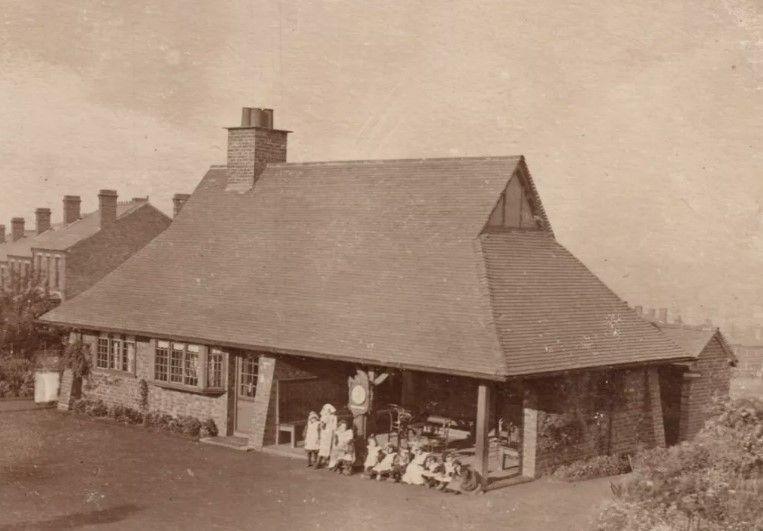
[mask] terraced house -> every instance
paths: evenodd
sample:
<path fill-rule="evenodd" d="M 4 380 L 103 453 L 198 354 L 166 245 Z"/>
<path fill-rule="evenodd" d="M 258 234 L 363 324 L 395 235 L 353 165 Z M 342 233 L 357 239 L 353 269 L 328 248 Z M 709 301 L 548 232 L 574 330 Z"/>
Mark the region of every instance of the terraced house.
<path fill-rule="evenodd" d="M 45 315 L 41 320 L 73 329 L 72 337 L 90 345 L 95 368 L 81 392 L 109 403 L 140 407 L 142 381 L 148 385 L 148 409 L 214 419 L 222 434 L 256 449 L 282 446 L 279 435 L 292 435 L 307 413 L 330 401 L 348 413 L 368 398 L 364 392 L 348 394 L 348 379 L 360 369 L 388 375 L 373 391 L 380 411 L 390 402 L 425 414 L 429 422 L 446 417 L 473 447 L 474 465 L 486 478 L 503 477 L 508 470 L 532 478 L 563 462 L 594 455 L 632 452 L 639 445 L 665 445 L 659 370 L 693 358 L 653 324 L 641 318 L 557 241 L 523 156 L 498 157 L 286 163 L 287 132 L 272 127 L 272 111 L 244 108 L 241 126 L 228 128 L 227 165 L 210 167 L 173 225 L 92 288 Z M 59 406 L 66 409 L 69 397 L 64 394 Z"/>
<path fill-rule="evenodd" d="M 24 218 L 13 218 L 11 238 L 6 242 L 4 226 L 0 232 L 0 289 L 9 290 L 15 285 L 34 284 L 47 290 L 51 296 L 62 300 L 70 298 L 85 290 L 114 269 L 169 226 L 171 219 L 150 204 L 147 198 L 135 198 L 130 201 L 118 202 L 117 191 L 101 190 L 99 194 L 99 210 L 83 215 L 80 211 L 81 197 L 68 195 L 63 198 L 63 220 L 55 224 L 51 224 L 51 209 L 39 208 L 35 211 L 36 227 L 32 233 L 26 233 Z M 183 202 L 186 197 L 180 194 L 176 197 L 176 205 Z"/>

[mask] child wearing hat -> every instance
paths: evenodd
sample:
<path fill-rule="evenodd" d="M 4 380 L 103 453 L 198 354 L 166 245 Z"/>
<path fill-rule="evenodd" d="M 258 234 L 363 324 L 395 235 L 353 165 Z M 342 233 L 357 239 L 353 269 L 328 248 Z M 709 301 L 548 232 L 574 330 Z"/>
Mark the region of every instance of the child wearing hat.
<path fill-rule="evenodd" d="M 310 411 L 308 417 L 303 433 L 304 446 L 308 461 L 307 466 L 310 467 L 314 464 L 317 465 L 319 445 L 320 435 L 320 420 L 318 415 L 315 411 Z"/>
<path fill-rule="evenodd" d="M 381 449 L 378 445 L 374 435 L 369 435 L 367 442 L 367 451 L 365 460 L 363 465 L 363 469 L 367 477 L 372 477 L 373 469 L 380 461 L 380 457 Z"/>

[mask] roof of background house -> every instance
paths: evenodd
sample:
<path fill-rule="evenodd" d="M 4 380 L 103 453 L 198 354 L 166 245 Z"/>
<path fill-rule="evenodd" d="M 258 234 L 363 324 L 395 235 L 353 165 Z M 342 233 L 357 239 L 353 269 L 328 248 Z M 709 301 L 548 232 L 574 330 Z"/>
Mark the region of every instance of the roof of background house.
<path fill-rule="evenodd" d="M 372 161 L 267 165 L 252 190 L 244 193 L 226 192 L 227 169 L 213 166 L 170 228 L 93 287 L 45 315 L 42 320 L 83 328 L 105 329 L 376 364 L 497 378 L 518 374 L 686 357 L 653 326 L 643 321 L 554 240 L 551 230 L 479 236 L 509 179 L 523 160 L 517 157 Z"/>
<path fill-rule="evenodd" d="M 67 225 L 60 223 L 54 224 L 51 229 L 40 234 L 36 234 L 0 246 L 0 261 L 6 260 L 8 256 L 20 256 L 31 257 L 33 248 L 52 250 L 67 250 L 75 244 L 97 233 L 100 229 L 100 222 L 99 211 L 96 210 Z M 118 202 L 117 207 L 117 219 L 129 214 L 141 207 L 149 204 L 147 200 L 136 200 L 138 201 Z"/>
<path fill-rule="evenodd" d="M 676 344 L 689 355 L 695 358 L 699 357 L 707 346 L 713 339 L 717 339 L 721 346 L 727 354 L 733 361 L 738 361 L 731 347 L 724 336 L 718 328 L 708 328 L 694 327 L 685 325 L 661 323 L 657 325 L 668 338 Z"/>

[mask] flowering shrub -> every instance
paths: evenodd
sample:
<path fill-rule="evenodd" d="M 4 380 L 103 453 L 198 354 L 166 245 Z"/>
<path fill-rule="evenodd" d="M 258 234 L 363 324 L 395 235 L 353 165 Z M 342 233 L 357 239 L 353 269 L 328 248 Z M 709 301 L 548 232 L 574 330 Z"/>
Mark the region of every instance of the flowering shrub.
<path fill-rule="evenodd" d="M 578 461 L 558 467 L 553 474 L 554 477 L 568 481 L 578 481 L 608 476 L 612 476 L 630 472 L 631 469 L 630 462 L 626 456 L 597 456 L 590 459 Z"/>
<path fill-rule="evenodd" d="M 763 483 L 763 401 L 756 399 L 717 402 L 713 416 L 694 440 L 671 448 L 659 448 L 643 452 L 633 459 L 634 475 L 619 486 L 612 486 L 616 498 L 600 515 L 598 528 L 606 530 L 623 529 L 629 530 L 659 528 L 736 530 L 763 529 L 763 506 L 760 502 Z"/>

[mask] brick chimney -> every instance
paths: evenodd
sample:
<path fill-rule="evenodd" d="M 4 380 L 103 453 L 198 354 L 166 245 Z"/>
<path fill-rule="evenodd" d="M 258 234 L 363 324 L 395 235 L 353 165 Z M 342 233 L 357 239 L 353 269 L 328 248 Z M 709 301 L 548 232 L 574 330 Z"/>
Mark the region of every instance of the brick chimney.
<path fill-rule="evenodd" d="M 51 225 L 51 210 L 48 208 L 37 208 L 35 211 L 36 229 L 36 233 L 40 234 L 50 229 Z"/>
<path fill-rule="evenodd" d="M 12 241 L 16 241 L 24 237 L 25 233 L 25 219 L 22 217 L 14 217 L 11 221 L 11 235 Z"/>
<path fill-rule="evenodd" d="M 173 196 L 173 218 L 177 217 L 184 205 L 190 197 L 190 194 L 178 193 Z"/>
<path fill-rule="evenodd" d="M 654 321 L 655 319 L 655 309 L 653 308 L 649 308 L 646 313 L 646 318 L 651 321 Z"/>
<path fill-rule="evenodd" d="M 641 305 L 636 305 L 635 307 L 634 305 L 634 311 L 638 314 L 636 315 L 642 316 L 643 312 L 643 306 Z"/>
<path fill-rule="evenodd" d="M 4 224 L 0 224 L 0 244 L 5 243 L 6 241 L 6 227 Z"/>
<path fill-rule="evenodd" d="M 289 131 L 273 129 L 273 109 L 252 108 L 243 107 L 242 112 L 241 126 L 227 128 L 228 132 L 227 162 L 228 182 L 226 190 L 233 191 L 245 191 L 251 189 L 256 179 L 268 163 L 286 162 L 287 149 L 287 135 Z"/>
<path fill-rule="evenodd" d="M 81 200 L 80 196 L 70 195 L 64 195 L 63 200 L 64 223 L 69 224 L 80 219 L 80 208 Z"/>
<path fill-rule="evenodd" d="M 663 323 L 667 323 L 668 321 L 668 312 L 667 308 L 659 308 L 659 322 Z"/>
<path fill-rule="evenodd" d="M 117 192 L 114 190 L 101 189 L 98 195 L 99 202 L 100 227 L 102 229 L 112 224 L 116 221 L 117 209 Z"/>

